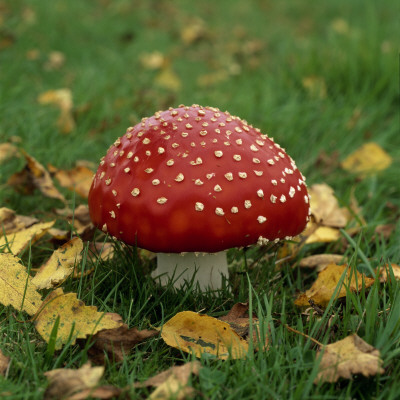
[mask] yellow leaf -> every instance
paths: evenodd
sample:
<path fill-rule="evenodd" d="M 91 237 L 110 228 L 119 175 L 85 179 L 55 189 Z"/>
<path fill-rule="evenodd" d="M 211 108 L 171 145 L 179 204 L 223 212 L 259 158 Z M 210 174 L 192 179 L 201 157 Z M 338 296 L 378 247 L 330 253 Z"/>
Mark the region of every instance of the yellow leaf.
<path fill-rule="evenodd" d="M 83 249 L 83 244 L 81 238 L 75 237 L 53 252 L 53 254 L 45 264 L 41 266 L 38 272 L 32 280 L 32 283 L 39 289 L 49 289 L 58 285 L 64 281 L 74 270 L 74 266 L 81 261 L 81 253 Z"/>
<path fill-rule="evenodd" d="M 0 375 L 2 375 L 4 376 L 8 368 L 10 360 L 10 358 L 5 356 L 0 349 Z"/>
<path fill-rule="evenodd" d="M 45 400 L 55 399 L 70 398 L 70 397 L 88 389 L 93 389 L 99 384 L 100 380 L 104 373 L 104 366 L 91 367 L 89 362 L 78 369 L 61 368 L 45 372 L 44 374 L 47 378 L 49 382 L 49 385 L 45 393 Z"/>
<path fill-rule="evenodd" d="M 2 164 L 10 158 L 16 156 L 18 153 L 18 149 L 13 145 L 9 143 L 0 143 L 0 165 Z"/>
<path fill-rule="evenodd" d="M 10 305 L 19 311 L 21 309 L 31 315 L 36 313 L 42 303 L 41 295 L 36 291 L 36 287 L 32 284 L 30 276 L 28 275 L 24 266 L 19 263 L 20 259 L 10 254 L 0 253 L 0 303 L 6 306 Z"/>
<path fill-rule="evenodd" d="M 51 90 L 43 93 L 39 95 L 38 99 L 39 103 L 44 105 L 49 104 L 56 105 L 60 110 L 60 115 L 58 119 L 57 123 L 62 133 L 68 133 L 72 131 L 75 127 L 75 122 L 72 113 L 73 103 L 71 89 L 65 89 Z"/>
<path fill-rule="evenodd" d="M 306 244 L 322 242 L 320 243 L 327 243 L 335 241 L 340 238 L 340 232 L 338 229 L 324 226 L 318 227 L 315 223 L 309 222 L 307 226 L 306 230 L 303 234 L 306 236 L 308 236 L 305 242 Z M 309 228 L 312 232 L 311 234 L 307 235 Z"/>
<path fill-rule="evenodd" d="M 363 145 L 358 149 L 349 155 L 341 164 L 342 168 L 346 170 L 357 174 L 363 177 L 369 174 L 372 174 L 385 169 L 391 165 L 392 161 L 391 156 L 382 149 L 377 143 L 370 142 Z"/>
<path fill-rule="evenodd" d="M 299 262 L 299 266 L 305 268 L 315 268 L 320 271 L 326 268 L 330 264 L 334 263 L 335 264 L 342 262 L 345 257 L 340 254 L 318 254 L 306 257 L 305 257 Z"/>
<path fill-rule="evenodd" d="M 0 210 L 0 238 L 4 233 L 8 234 L 19 231 L 23 229 L 27 228 L 38 222 L 36 218 L 25 216 L 17 215 L 14 210 L 9 209 L 3 206 Z"/>
<path fill-rule="evenodd" d="M 382 266 L 378 268 L 377 272 L 377 276 L 379 276 L 380 283 L 381 282 L 386 282 L 391 279 L 391 273 L 390 268 L 391 268 L 395 280 L 400 280 L 400 266 L 395 264 L 391 264 L 389 268 L 389 265 L 387 264 L 384 266 Z"/>
<path fill-rule="evenodd" d="M 36 315 L 35 324 L 37 330 L 46 342 L 49 342 L 50 337 L 54 324 L 58 318 L 60 319 L 55 348 L 59 349 L 67 342 L 71 335 L 74 344 L 76 338 L 85 338 L 89 335 L 93 335 L 99 331 L 105 329 L 111 329 L 116 328 L 122 325 L 122 321 L 116 320 L 115 315 L 109 315 L 97 311 L 97 307 L 93 306 L 86 306 L 82 301 L 77 299 L 77 295 L 73 293 L 64 294 L 61 288 L 58 288 L 49 295 L 44 302 L 42 307 Z"/>
<path fill-rule="evenodd" d="M 165 57 L 161 52 L 157 51 L 152 51 L 154 52 L 141 54 L 140 57 L 140 61 L 144 68 L 154 70 L 161 68 L 165 63 L 166 61 Z"/>
<path fill-rule="evenodd" d="M 172 69 L 170 66 L 165 66 L 155 78 L 155 84 L 163 88 L 170 90 L 175 91 L 179 90 L 181 86 L 181 82 L 178 76 Z"/>
<path fill-rule="evenodd" d="M 324 346 L 321 351 L 317 353 L 317 358 L 322 350 L 323 354 L 319 366 L 319 372 L 314 382 L 316 383 L 323 382 L 336 382 L 339 378 L 352 379 L 352 375 L 361 374 L 367 377 L 384 373 L 382 366 L 383 362 L 380 356 L 380 352 L 372 346 L 367 343 L 357 335 L 353 334 L 340 341 Z"/>
<path fill-rule="evenodd" d="M 300 306 L 309 306 L 309 300 L 323 307 L 327 305 L 334 294 L 343 274 L 345 275 L 342 285 L 338 291 L 335 298 L 338 299 L 346 296 L 347 288 L 353 292 L 360 291 L 364 283 L 365 288 L 369 287 L 374 283 L 374 279 L 369 278 L 357 271 L 354 271 L 345 265 L 329 264 L 324 270 L 319 273 L 317 278 L 309 290 L 299 296 L 295 301 L 295 305 Z"/>
<path fill-rule="evenodd" d="M 12 254 L 18 254 L 22 252 L 29 244 L 32 244 L 38 240 L 54 225 L 55 221 L 50 221 L 52 222 L 37 223 L 28 228 L 19 231 L 14 233 L 9 234 L 0 238 L 0 247 L 5 246 L 3 251 L 8 252 L 10 248 Z M 8 246 L 4 245 L 8 244 Z"/>
<path fill-rule="evenodd" d="M 246 357 L 248 346 L 247 342 L 240 337 L 237 333 L 232 330 L 228 323 L 224 322 L 212 317 L 188 311 L 184 311 L 177 314 L 162 326 L 161 335 L 164 341 L 170 346 L 180 349 L 189 353 L 193 353 L 200 358 L 202 353 L 207 353 L 212 354 L 221 359 L 226 359 L 230 356 L 234 359 Z"/>

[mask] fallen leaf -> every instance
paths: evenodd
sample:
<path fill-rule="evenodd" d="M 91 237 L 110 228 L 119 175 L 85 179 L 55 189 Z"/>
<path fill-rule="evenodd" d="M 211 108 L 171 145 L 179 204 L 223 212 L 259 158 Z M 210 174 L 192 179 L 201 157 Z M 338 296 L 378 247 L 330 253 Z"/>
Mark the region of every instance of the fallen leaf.
<path fill-rule="evenodd" d="M 230 357 L 234 359 L 241 358 L 245 358 L 248 350 L 248 346 L 247 342 L 231 329 L 228 323 L 224 322 L 212 317 L 189 311 L 185 311 L 177 314 L 162 326 L 161 332 L 161 336 L 167 345 L 171 346 L 190 353 L 194 353 L 197 357 L 201 357 L 201 354 L 206 353 L 212 354 L 221 359 L 226 359 Z"/>
<path fill-rule="evenodd" d="M 14 254 L 18 254 L 22 252 L 28 245 L 32 244 L 38 240 L 54 225 L 55 221 L 39 223 L 33 225 L 28 228 L 0 237 L 0 247 L 5 246 L 3 251 L 7 252 L 9 251 Z"/>
<path fill-rule="evenodd" d="M 305 257 L 298 263 L 299 267 L 306 268 L 316 268 L 318 272 L 326 268 L 330 264 L 339 264 L 343 262 L 344 256 L 339 254 L 319 254 Z"/>
<path fill-rule="evenodd" d="M 74 270 L 74 266 L 79 263 L 82 257 L 81 253 L 83 249 L 83 243 L 81 239 L 77 237 L 75 237 L 54 251 L 52 255 L 45 264 L 41 266 L 38 272 L 32 280 L 32 283 L 39 289 L 50 289 L 62 283 Z"/>
<path fill-rule="evenodd" d="M 55 170 L 55 177 L 61 186 L 69 189 L 70 190 L 74 191 L 84 198 L 87 198 L 94 174 L 93 171 L 86 167 L 82 166 L 78 166 L 70 170 Z"/>
<path fill-rule="evenodd" d="M 390 267 L 387 263 L 386 265 L 382 266 L 379 267 L 377 271 L 377 276 L 379 276 L 380 283 L 381 282 L 386 282 L 391 279 L 391 273 L 393 273 L 393 276 L 395 280 L 400 280 L 400 266 L 396 264 L 390 264 Z"/>
<path fill-rule="evenodd" d="M 153 70 L 160 69 L 164 65 L 166 61 L 165 57 L 161 52 L 157 51 L 152 51 L 154 52 L 141 54 L 139 59 L 143 67 L 147 69 Z"/>
<path fill-rule="evenodd" d="M 113 258 L 115 253 L 115 249 L 113 243 L 103 242 L 91 242 L 89 245 L 89 251 L 88 256 L 91 260 L 95 264 L 99 258 L 100 259 L 104 261 L 110 260 Z"/>
<path fill-rule="evenodd" d="M 62 52 L 58 51 L 53 51 L 49 53 L 48 58 L 45 64 L 44 65 L 44 69 L 47 70 L 51 71 L 60 69 L 64 64 L 65 62 L 66 57 L 65 56 Z"/>
<path fill-rule="evenodd" d="M 38 222 L 36 218 L 25 216 L 17 215 L 14 210 L 9 209 L 4 207 L 0 208 L 0 236 L 3 236 L 4 233 L 8 234 L 22 230 L 29 227 Z"/>
<path fill-rule="evenodd" d="M 84 302 L 77 299 L 77 295 L 73 293 L 64 294 L 60 287 L 52 292 L 44 301 L 42 306 L 35 316 L 35 327 L 45 341 L 49 342 L 54 325 L 59 317 L 59 324 L 55 348 L 59 349 L 71 339 L 73 344 L 77 338 L 85 338 L 89 335 L 93 335 L 104 329 L 112 329 L 121 326 L 122 322 L 116 319 L 115 315 L 98 312 L 96 306 L 85 306 Z"/>
<path fill-rule="evenodd" d="M 70 89 L 63 88 L 63 89 L 54 90 L 50 90 L 43 93 L 39 95 L 38 100 L 39 103 L 44 105 L 49 104 L 56 105 L 60 110 L 60 115 L 57 121 L 57 124 L 61 132 L 66 134 L 71 132 L 75 127 L 75 123 L 72 112 L 73 107 L 72 94 Z"/>
<path fill-rule="evenodd" d="M 184 44 L 189 45 L 197 41 L 206 37 L 207 32 L 204 21 L 199 18 L 195 18 L 197 19 L 188 20 L 181 30 L 180 35 L 182 40 Z"/>
<path fill-rule="evenodd" d="M 197 361 L 193 361 L 180 366 L 174 366 L 148 379 L 144 382 L 136 383 L 134 387 L 143 387 L 154 386 L 158 388 L 147 398 L 150 399 L 184 399 L 191 395 L 194 391 L 192 387 L 188 386 L 191 375 L 198 375 L 201 368 L 201 363 Z"/>
<path fill-rule="evenodd" d="M 362 177 L 384 170 L 390 166 L 392 162 L 391 156 L 386 152 L 375 142 L 370 142 L 363 145 L 343 160 L 341 164 L 342 168 L 346 170 L 359 175 Z"/>
<path fill-rule="evenodd" d="M 89 389 L 94 389 L 99 383 L 104 373 L 104 366 L 91 367 L 89 362 L 78 369 L 61 368 L 45 372 L 44 374 L 47 378 L 49 382 L 49 385 L 45 392 L 44 397 L 45 400 L 57 399 L 69 399 L 74 395 L 82 391 Z"/>
<path fill-rule="evenodd" d="M 172 67 L 168 65 L 164 66 L 155 78 L 155 84 L 158 86 L 168 90 L 177 91 L 180 89 L 181 85 L 181 81 L 177 74 L 173 71 Z"/>
<path fill-rule="evenodd" d="M 96 229 L 92 223 L 91 220 L 88 206 L 82 204 L 77 207 L 73 210 L 67 208 L 59 210 L 56 210 L 56 214 L 66 219 L 69 224 L 73 227 L 75 233 L 85 241 L 91 240 Z"/>
<path fill-rule="evenodd" d="M 320 226 L 314 223 L 310 222 L 307 225 L 306 230 L 301 234 L 307 237 L 305 244 L 318 243 L 328 243 L 336 241 L 340 238 L 340 232 L 338 229 L 330 227 Z"/>
<path fill-rule="evenodd" d="M 357 335 L 353 334 L 340 341 L 324 346 L 317 354 L 317 359 L 322 351 L 322 357 L 319 366 L 319 371 L 314 383 L 325 382 L 337 382 L 339 378 L 352 379 L 352 375 L 361 374 L 367 377 L 385 373 L 382 367 L 383 362 L 380 356 L 380 352 L 372 346 L 367 343 Z"/>
<path fill-rule="evenodd" d="M 327 92 L 325 80 L 321 77 L 315 76 L 309 76 L 302 79 L 302 84 L 304 88 L 312 98 L 313 97 L 320 99 L 325 99 L 327 95 Z"/>
<path fill-rule="evenodd" d="M 346 265 L 329 264 L 324 270 L 319 273 L 317 278 L 309 290 L 304 293 L 299 295 L 294 304 L 298 306 L 310 306 L 310 300 L 319 305 L 325 307 L 329 302 L 334 294 L 343 274 L 345 273 L 343 283 L 336 295 L 335 299 L 346 297 L 347 288 L 353 292 L 357 292 L 363 287 L 368 288 L 374 283 L 374 279 L 365 276 L 357 271 L 354 271 Z"/>
<path fill-rule="evenodd" d="M 27 273 L 25 267 L 21 264 L 19 258 L 7 253 L 0 253 L 0 303 L 5 306 L 12 305 L 15 309 L 24 311 L 31 315 L 36 313 L 42 303 L 42 296 L 36 291 L 36 287 L 31 283 L 31 278 Z"/>
<path fill-rule="evenodd" d="M 331 23 L 331 27 L 335 32 L 340 34 L 347 35 L 350 31 L 349 25 L 347 21 L 345 19 L 341 18 L 335 18 Z"/>
<path fill-rule="evenodd" d="M 0 348 L 0 375 L 5 376 L 7 370 L 10 362 L 10 358 L 5 356 Z"/>
<path fill-rule="evenodd" d="M 136 345 L 148 339 L 159 335 L 158 330 L 138 330 L 136 327 L 129 329 L 125 324 L 117 328 L 102 330 L 94 335 L 92 339 L 94 344 L 89 348 L 88 353 L 90 360 L 96 364 L 103 364 L 105 360 L 105 353 L 107 353 L 109 359 L 113 360 L 115 362 L 121 362 L 124 358 Z"/>
<path fill-rule="evenodd" d="M 67 202 L 64 197 L 54 185 L 54 184 L 49 173 L 38 161 L 23 150 L 21 151 L 27 162 L 27 163 L 23 170 L 12 175 L 8 181 L 9 185 L 21 190 L 22 192 L 29 193 L 33 192 L 33 188 L 37 188 L 47 197 L 58 199 L 65 203 Z"/>
<path fill-rule="evenodd" d="M 19 154 L 18 150 L 15 146 L 10 143 L 0 143 L 0 165 L 2 164 L 9 159 L 18 155 Z"/>

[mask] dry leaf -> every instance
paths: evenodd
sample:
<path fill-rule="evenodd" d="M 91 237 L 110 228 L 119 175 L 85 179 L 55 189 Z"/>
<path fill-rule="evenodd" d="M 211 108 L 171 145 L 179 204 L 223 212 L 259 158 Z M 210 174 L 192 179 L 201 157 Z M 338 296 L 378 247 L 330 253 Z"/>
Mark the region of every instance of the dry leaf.
<path fill-rule="evenodd" d="M 71 132 L 75 127 L 75 122 L 72 113 L 73 103 L 71 89 L 65 89 L 52 90 L 42 93 L 38 98 L 39 103 L 44 105 L 48 104 L 52 104 L 57 106 L 60 110 L 60 115 L 57 121 L 57 124 L 61 132 L 66 134 Z"/>
<path fill-rule="evenodd" d="M 27 164 L 22 171 L 12 175 L 8 181 L 8 184 L 25 193 L 31 193 L 35 187 L 38 189 L 47 197 L 58 199 L 65 203 L 67 202 L 64 197 L 54 185 L 49 173 L 37 160 L 22 150 L 21 150 L 27 162 Z"/>
<path fill-rule="evenodd" d="M 316 383 L 323 382 L 337 382 L 339 378 L 352 379 L 352 375 L 357 374 L 361 374 L 367 377 L 384 373 L 382 366 L 383 362 L 380 356 L 380 352 L 372 346 L 367 343 L 357 335 L 353 334 L 340 341 L 324 346 L 321 361 L 319 365 L 319 372 L 314 382 Z M 318 358 L 320 350 L 317 355 Z"/>
<path fill-rule="evenodd" d="M 360 175 L 361 177 L 381 171 L 389 167 L 392 162 L 391 156 L 382 149 L 377 143 L 370 142 L 363 145 L 358 149 L 349 155 L 341 164 L 342 168 L 353 173 Z"/>
<path fill-rule="evenodd" d="M 45 70 L 49 70 L 49 71 L 61 69 L 60 68 L 64 65 L 65 61 L 65 56 L 62 52 L 58 51 L 53 51 L 49 53 L 48 58 L 45 64 L 44 65 Z"/>
<path fill-rule="evenodd" d="M 390 266 L 387 264 L 384 266 L 379 267 L 376 273 L 379 278 L 380 282 L 386 282 L 391 279 L 391 273 L 390 269 L 391 268 L 395 280 L 400 280 L 400 266 L 395 264 L 390 264 Z"/>
<path fill-rule="evenodd" d="M 318 272 L 326 268 L 330 264 L 339 264 L 343 262 L 344 256 L 339 254 L 319 254 L 305 257 L 298 263 L 299 267 L 308 268 L 316 268 Z"/>
<path fill-rule="evenodd" d="M 56 210 L 57 215 L 59 215 L 66 219 L 70 225 L 72 225 L 75 233 L 85 241 L 92 240 L 95 228 L 91 221 L 89 210 L 87 205 L 80 205 L 73 210 L 67 208 L 60 210 Z"/>
<path fill-rule="evenodd" d="M 59 349 L 67 342 L 71 335 L 73 343 L 78 338 L 85 338 L 89 335 L 93 335 L 104 329 L 111 329 L 116 328 L 122 325 L 121 321 L 116 319 L 115 315 L 97 312 L 97 307 L 93 306 L 85 306 L 84 302 L 77 299 L 77 295 L 73 293 L 64 294 L 60 287 L 51 293 L 45 300 L 41 308 L 35 316 L 35 325 L 37 330 L 46 342 L 49 342 L 50 336 L 54 325 L 58 317 L 60 319 L 55 348 Z M 72 335 L 71 334 L 72 328 L 74 329 Z"/>
<path fill-rule="evenodd" d="M 177 314 L 162 326 L 161 335 L 167 345 L 180 349 L 189 353 L 194 353 L 197 357 L 201 357 L 201 354 L 206 353 L 212 354 L 221 359 L 226 359 L 230 357 L 234 359 L 241 358 L 245 358 L 248 350 L 248 344 L 235 332 L 231 328 L 228 323 L 224 322 L 212 317 L 188 311 L 184 311 Z"/>
<path fill-rule="evenodd" d="M 126 354 L 127 356 L 132 348 L 149 338 L 151 338 L 159 335 L 158 330 L 139 330 L 135 328 L 128 329 L 127 325 L 123 325 L 118 328 L 103 330 L 97 333 L 93 336 L 93 344 L 88 351 L 88 355 L 92 362 L 99 364 L 103 364 L 105 360 L 105 353 L 107 353 L 109 359 L 113 360 L 115 362 L 122 362 Z"/>
<path fill-rule="evenodd" d="M 18 155 L 18 149 L 13 145 L 9 143 L 0 143 L 0 165 L 2 164 L 10 158 L 11 158 Z"/>
<path fill-rule="evenodd" d="M 309 290 L 299 296 L 295 301 L 295 305 L 300 306 L 309 306 L 311 300 L 315 303 L 323 307 L 327 306 L 335 291 L 344 273 L 345 275 L 342 286 L 336 295 L 336 299 L 345 297 L 347 292 L 347 288 L 353 292 L 357 292 L 363 287 L 368 288 L 374 283 L 374 279 L 369 278 L 357 271 L 354 271 L 345 265 L 329 264 L 324 270 L 319 273 L 317 278 Z"/>
<path fill-rule="evenodd" d="M 32 283 L 39 289 L 50 289 L 62 283 L 73 271 L 76 264 L 79 263 L 82 257 L 81 253 L 83 249 L 83 241 L 77 237 L 72 239 L 53 252 L 53 254 L 45 264 L 41 266 L 38 272 L 32 280 Z"/>
<path fill-rule="evenodd" d="M 69 189 L 78 193 L 82 197 L 87 199 L 89 191 L 93 178 L 93 171 L 86 167 L 82 166 L 78 166 L 70 170 L 55 170 L 55 177 L 58 181 L 61 186 Z"/>
<path fill-rule="evenodd" d="M 20 264 L 20 259 L 10 254 L 0 253 L 0 303 L 6 306 L 10 305 L 19 310 L 21 309 L 31 315 L 36 313 L 42 303 L 41 295 L 36 291 L 36 287 L 32 284 L 30 276 L 28 275 L 24 266 Z"/>
<path fill-rule="evenodd" d="M 9 209 L 4 207 L 0 208 L 0 236 L 3 236 L 4 233 L 8 234 L 22 230 L 29 227 L 38 222 L 36 218 L 25 216 L 17 215 L 14 210 Z"/>
<path fill-rule="evenodd" d="M 195 18 L 197 19 L 187 21 L 187 23 L 182 27 L 181 32 L 181 38 L 183 42 L 187 45 L 189 45 L 205 37 L 207 32 L 204 21 L 199 18 Z"/>
<path fill-rule="evenodd" d="M 160 69 L 166 62 L 165 56 L 160 52 L 158 51 L 154 51 L 150 53 L 145 53 L 140 56 L 140 61 L 143 67 L 147 69 L 155 70 L 156 69 Z"/>
<path fill-rule="evenodd" d="M 202 365 L 197 361 L 193 361 L 180 366 L 174 366 L 148 379 L 144 382 L 135 384 L 135 387 L 141 387 L 154 386 L 158 388 L 150 395 L 148 399 L 184 399 L 193 393 L 193 387 L 188 386 L 189 380 L 191 375 L 198 375 Z"/>
<path fill-rule="evenodd" d="M 45 372 L 44 374 L 47 378 L 49 382 L 49 385 L 44 395 L 44 400 L 59 399 L 70 399 L 72 395 L 88 389 L 94 389 L 98 384 L 104 372 L 104 367 L 100 366 L 96 367 L 91 367 L 89 363 L 87 363 L 80 368 L 75 370 L 73 369 L 61 368 Z"/>
<path fill-rule="evenodd" d="M 5 356 L 2 352 L 1 348 L 0 351 L 0 375 L 5 376 L 6 373 L 10 362 L 10 358 Z"/>
<path fill-rule="evenodd" d="M 310 221 L 307 225 L 306 230 L 301 234 L 307 237 L 305 244 L 318 243 L 329 243 L 338 240 L 340 237 L 340 232 L 338 229 L 330 227 L 320 226 L 320 227 L 316 224 Z"/>
<path fill-rule="evenodd" d="M 0 247 L 5 246 L 3 251 L 7 252 L 9 251 L 14 254 L 18 254 L 22 252 L 29 244 L 32 244 L 38 240 L 54 225 L 55 221 L 50 221 L 52 222 L 37 223 L 28 228 L 7 235 L 0 238 Z"/>

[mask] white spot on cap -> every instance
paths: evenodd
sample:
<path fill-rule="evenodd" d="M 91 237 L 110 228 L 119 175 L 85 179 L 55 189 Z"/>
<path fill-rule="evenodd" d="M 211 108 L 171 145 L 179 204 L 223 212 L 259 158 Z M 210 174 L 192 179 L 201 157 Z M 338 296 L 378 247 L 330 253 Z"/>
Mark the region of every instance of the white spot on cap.
<path fill-rule="evenodd" d="M 278 155 L 282 158 L 286 157 L 285 156 L 282 152 L 279 152 Z"/>
<path fill-rule="evenodd" d="M 184 175 L 181 173 L 179 173 L 175 179 L 175 181 L 180 182 L 182 182 L 184 179 Z"/>
<path fill-rule="evenodd" d="M 133 152 L 130 151 L 127 155 L 128 160 L 129 159 L 133 156 Z"/>
<path fill-rule="evenodd" d="M 261 140 L 257 139 L 256 142 L 258 145 L 263 146 L 265 145 L 265 142 Z"/>
<path fill-rule="evenodd" d="M 203 110 L 198 110 L 198 115 L 203 116 L 205 115 L 205 111 Z"/>
<path fill-rule="evenodd" d="M 306 195 L 305 194 L 304 199 L 306 204 L 308 204 L 309 200 L 308 196 Z"/>
<path fill-rule="evenodd" d="M 265 221 L 266 223 L 267 218 L 263 216 L 258 216 L 257 219 L 260 224 L 264 223 Z"/>
<path fill-rule="evenodd" d="M 269 241 L 270 240 L 261 236 L 259 236 L 257 243 L 260 246 L 268 244 Z"/>
<path fill-rule="evenodd" d="M 103 225 L 101 229 L 103 232 L 107 233 L 107 224 L 106 223 L 104 224 Z"/>
<path fill-rule="evenodd" d="M 244 205 L 245 208 L 247 209 L 251 208 L 252 205 L 250 200 L 245 200 Z"/>
<path fill-rule="evenodd" d="M 237 139 L 236 142 L 238 145 L 242 145 L 243 141 L 242 143 L 242 139 Z"/>
<path fill-rule="evenodd" d="M 172 166 L 174 164 L 174 160 L 172 159 L 171 159 L 167 161 L 166 164 L 168 166 Z"/>
<path fill-rule="evenodd" d="M 245 179 L 247 177 L 247 173 L 245 172 L 239 172 L 238 174 L 240 178 Z"/>
<path fill-rule="evenodd" d="M 207 174 L 206 175 L 207 179 L 211 179 L 212 178 L 215 176 L 215 173 L 209 173 Z"/>
<path fill-rule="evenodd" d="M 268 161 L 267 159 L 268 164 L 272 165 L 276 164 L 275 163 L 273 159 L 269 159 Z"/>
<path fill-rule="evenodd" d="M 259 150 L 253 143 L 250 147 L 250 150 L 254 152 L 258 152 Z"/>
<path fill-rule="evenodd" d="M 112 190 L 112 194 L 115 196 L 117 196 L 117 191 L 116 190 Z"/>
<path fill-rule="evenodd" d="M 262 189 L 258 189 L 260 190 L 257 190 L 257 194 L 260 198 L 264 198 L 264 193 Z"/>
<path fill-rule="evenodd" d="M 238 213 L 238 207 L 235 207 L 235 206 L 231 208 L 231 213 L 235 213 L 233 214 Z"/>
<path fill-rule="evenodd" d="M 185 125 L 187 129 L 192 129 L 192 125 L 188 123 L 188 124 Z"/>
<path fill-rule="evenodd" d="M 260 163 L 260 160 L 257 158 L 253 158 L 253 163 L 258 164 Z"/>
<path fill-rule="evenodd" d="M 132 196 L 136 197 L 137 196 L 141 193 L 140 192 L 139 188 L 134 188 L 131 192 Z"/>
<path fill-rule="evenodd" d="M 214 152 L 215 156 L 219 158 L 222 157 L 223 153 L 222 151 L 218 150 Z"/>
<path fill-rule="evenodd" d="M 158 149 L 158 153 L 161 154 L 162 154 L 166 151 L 165 150 L 163 147 L 159 147 Z"/>
<path fill-rule="evenodd" d="M 286 182 L 284 178 L 281 178 L 280 181 L 281 183 L 285 183 Z"/>
<path fill-rule="evenodd" d="M 137 156 L 135 156 L 133 161 L 136 162 L 138 162 L 139 161 L 139 157 Z"/>
<path fill-rule="evenodd" d="M 218 207 L 215 209 L 215 214 L 219 216 L 223 216 L 224 214 L 224 212 L 222 208 Z"/>
<path fill-rule="evenodd" d="M 274 179 L 270 181 L 272 182 L 271 183 L 275 186 L 277 185 L 277 181 Z"/>
<path fill-rule="evenodd" d="M 241 160 L 241 156 L 237 154 L 235 154 L 234 156 L 233 154 L 233 159 L 236 161 L 240 161 Z"/>
<path fill-rule="evenodd" d="M 233 174 L 230 172 L 229 172 L 224 175 L 225 177 L 228 181 L 232 181 L 233 179 Z"/>
<path fill-rule="evenodd" d="M 294 196 L 296 191 L 295 190 L 293 187 L 290 187 L 289 191 L 289 195 L 292 199 Z"/>
<path fill-rule="evenodd" d="M 151 142 L 149 138 L 144 138 L 142 142 L 144 144 L 149 144 Z"/>
<path fill-rule="evenodd" d="M 127 166 L 124 170 L 125 173 L 129 173 L 130 172 L 130 168 L 128 167 Z"/>
<path fill-rule="evenodd" d="M 99 179 L 103 179 L 104 175 L 105 177 L 105 173 L 103 170 L 100 175 Z"/>
<path fill-rule="evenodd" d="M 110 213 L 111 218 L 115 219 L 116 217 L 115 212 L 113 211 L 108 212 Z"/>
<path fill-rule="evenodd" d="M 255 175 L 258 176 L 262 176 L 263 175 L 263 171 L 260 171 L 254 170 Z"/>
<path fill-rule="evenodd" d="M 153 168 L 146 168 L 145 171 L 147 173 L 152 173 L 154 171 Z"/>
<path fill-rule="evenodd" d="M 206 130 L 202 130 L 198 133 L 202 136 L 206 136 L 207 135 L 207 131 Z"/>
<path fill-rule="evenodd" d="M 276 203 L 277 197 L 273 195 L 270 196 L 270 200 L 272 203 Z"/>
<path fill-rule="evenodd" d="M 174 143 L 171 145 L 174 149 L 179 147 L 179 144 L 178 143 Z"/>
<path fill-rule="evenodd" d="M 196 202 L 195 205 L 195 210 L 198 211 L 203 211 L 204 209 L 204 204 L 200 202 Z"/>
<path fill-rule="evenodd" d="M 163 197 L 159 198 L 157 200 L 158 205 L 159 204 L 165 204 L 167 202 L 167 198 Z"/>
<path fill-rule="evenodd" d="M 286 201 L 286 196 L 282 194 L 280 198 L 280 202 L 283 203 L 287 202 Z"/>
<path fill-rule="evenodd" d="M 222 191 L 222 189 L 220 185 L 215 185 L 214 187 L 214 191 L 218 192 Z"/>
<path fill-rule="evenodd" d="M 158 179 L 153 179 L 152 182 L 153 186 L 154 184 L 155 186 L 160 184 L 160 180 Z"/>
<path fill-rule="evenodd" d="M 181 135 L 183 137 L 187 137 L 189 134 L 186 132 L 182 132 Z"/>
<path fill-rule="evenodd" d="M 200 179 L 196 179 L 195 181 L 195 185 L 199 185 L 197 186 L 203 185 L 203 183 Z"/>
<path fill-rule="evenodd" d="M 111 178 L 110 178 L 105 181 L 105 182 L 107 186 L 111 184 Z"/>

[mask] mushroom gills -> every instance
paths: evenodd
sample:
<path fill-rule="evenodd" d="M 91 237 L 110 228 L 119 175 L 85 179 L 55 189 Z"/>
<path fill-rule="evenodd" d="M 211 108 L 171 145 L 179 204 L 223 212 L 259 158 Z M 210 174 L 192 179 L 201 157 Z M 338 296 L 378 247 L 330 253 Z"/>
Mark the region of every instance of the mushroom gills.
<path fill-rule="evenodd" d="M 222 288 L 224 278 L 228 280 L 228 266 L 227 262 L 226 251 L 222 251 L 217 253 L 194 253 L 190 252 L 182 254 L 176 253 L 157 253 L 157 269 L 152 273 L 152 277 L 159 281 L 162 286 L 167 285 L 171 280 L 175 288 L 180 288 L 187 282 L 193 281 L 195 288 L 198 282 L 200 290 L 217 290 Z"/>

